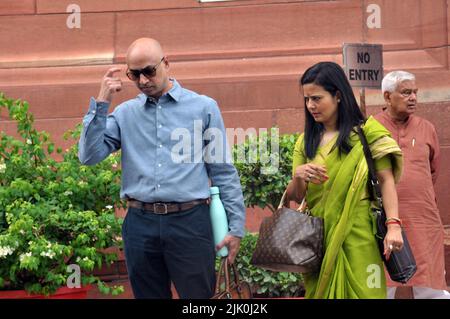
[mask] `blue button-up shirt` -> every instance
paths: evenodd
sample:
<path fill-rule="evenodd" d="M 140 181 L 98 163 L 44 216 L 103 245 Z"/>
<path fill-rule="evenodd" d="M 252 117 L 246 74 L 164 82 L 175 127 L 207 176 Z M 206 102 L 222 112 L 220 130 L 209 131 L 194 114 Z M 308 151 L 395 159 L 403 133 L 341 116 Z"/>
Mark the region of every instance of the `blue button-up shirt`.
<path fill-rule="evenodd" d="M 117 106 L 113 112 L 108 115 L 109 103 L 97 102 L 91 97 L 89 109 L 83 120 L 83 129 L 79 143 L 79 159 L 83 164 L 92 165 L 102 161 L 111 153 L 121 149 L 122 181 L 120 197 L 125 199 L 130 198 L 145 202 L 184 202 L 209 197 L 209 177 L 213 186 L 219 186 L 221 198 L 228 216 L 230 234 L 241 237 L 244 235 L 245 209 L 239 177 L 230 157 L 223 120 L 217 104 L 214 100 L 181 87 L 176 80 L 172 79 L 173 85 L 171 89 L 157 100 L 142 94 Z"/>

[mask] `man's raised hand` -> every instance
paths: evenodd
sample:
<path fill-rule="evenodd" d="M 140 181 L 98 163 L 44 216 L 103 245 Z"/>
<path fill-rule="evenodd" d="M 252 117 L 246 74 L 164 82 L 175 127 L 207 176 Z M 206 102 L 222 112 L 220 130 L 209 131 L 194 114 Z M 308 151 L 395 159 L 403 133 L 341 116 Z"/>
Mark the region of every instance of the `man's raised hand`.
<path fill-rule="evenodd" d="M 121 91 L 122 87 L 122 82 L 120 78 L 113 75 L 122 69 L 115 67 L 113 67 L 108 70 L 102 80 L 99 94 L 96 100 L 98 102 L 104 102 L 111 103 L 112 99 L 112 95 L 117 92 Z"/>

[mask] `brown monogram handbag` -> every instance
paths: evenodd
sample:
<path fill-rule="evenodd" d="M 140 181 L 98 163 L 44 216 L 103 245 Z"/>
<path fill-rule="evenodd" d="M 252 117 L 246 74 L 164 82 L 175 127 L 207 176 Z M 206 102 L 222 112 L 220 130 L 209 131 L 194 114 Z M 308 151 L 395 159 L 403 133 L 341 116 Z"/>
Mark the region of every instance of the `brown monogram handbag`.
<path fill-rule="evenodd" d="M 228 257 L 222 257 L 221 263 L 217 274 L 215 294 L 211 299 L 252 299 L 252 293 L 250 285 L 246 282 L 239 279 L 239 275 L 235 264 L 229 264 L 227 258 Z M 230 282 L 231 275 L 230 270 L 230 266 L 234 277 L 232 282 Z"/>
<path fill-rule="evenodd" d="M 274 214 L 263 221 L 260 227 L 259 234 L 255 250 L 252 256 L 251 263 L 255 266 L 278 272 L 298 272 L 303 273 L 319 271 L 323 257 L 323 219 L 318 217 L 311 216 L 305 205 L 305 198 L 297 211 L 283 206 L 286 195 L 286 191 L 283 195 L 277 210 Z"/>

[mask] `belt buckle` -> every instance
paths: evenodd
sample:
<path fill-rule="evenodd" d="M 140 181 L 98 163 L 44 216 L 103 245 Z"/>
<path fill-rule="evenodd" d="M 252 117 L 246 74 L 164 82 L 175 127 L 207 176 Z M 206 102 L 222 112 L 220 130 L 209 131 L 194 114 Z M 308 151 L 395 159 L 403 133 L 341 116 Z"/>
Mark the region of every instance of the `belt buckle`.
<path fill-rule="evenodd" d="M 168 205 L 164 203 L 153 203 L 153 213 L 158 214 L 167 214 L 168 212 Z M 158 212 L 157 209 L 158 206 L 163 206 L 164 208 L 164 212 Z"/>

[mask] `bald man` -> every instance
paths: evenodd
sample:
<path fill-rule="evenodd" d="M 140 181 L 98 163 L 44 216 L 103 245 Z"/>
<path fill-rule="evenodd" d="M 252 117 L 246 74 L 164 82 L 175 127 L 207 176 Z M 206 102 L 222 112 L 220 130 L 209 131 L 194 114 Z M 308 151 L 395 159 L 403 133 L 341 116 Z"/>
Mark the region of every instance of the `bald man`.
<path fill-rule="evenodd" d="M 83 164 L 93 165 L 101 161 L 111 153 L 121 149 L 122 181 L 120 197 L 128 201 L 128 210 L 122 228 L 127 269 L 135 298 L 171 298 L 171 281 L 175 286 L 180 298 L 209 298 L 214 294 L 215 276 L 215 250 L 227 246 L 229 252 L 228 259 L 232 263 L 239 249 L 241 238 L 244 234 L 245 210 L 240 182 L 237 172 L 230 160 L 223 120 L 217 103 L 212 99 L 183 88 L 175 79 L 169 77 L 169 61 L 159 43 L 155 39 L 141 38 L 132 43 L 127 52 L 126 60 L 127 66 L 126 75 L 142 93 L 135 98 L 121 103 L 108 116 L 108 110 L 114 94 L 122 89 L 121 69 L 113 67 L 108 70 L 102 80 L 99 94 L 96 99 L 91 98 L 89 109 L 83 121 L 83 130 L 79 143 L 79 159 Z M 214 246 L 208 203 L 209 193 L 209 181 L 220 189 L 220 195 L 226 210 L 229 222 L 229 232 L 222 242 Z"/>

